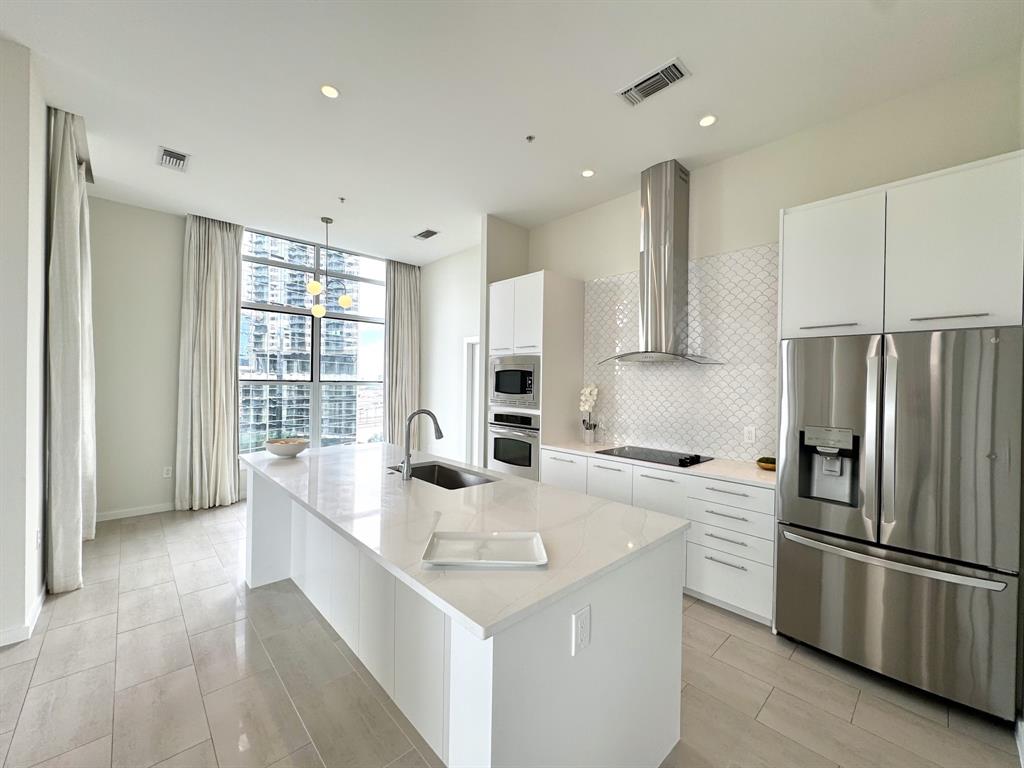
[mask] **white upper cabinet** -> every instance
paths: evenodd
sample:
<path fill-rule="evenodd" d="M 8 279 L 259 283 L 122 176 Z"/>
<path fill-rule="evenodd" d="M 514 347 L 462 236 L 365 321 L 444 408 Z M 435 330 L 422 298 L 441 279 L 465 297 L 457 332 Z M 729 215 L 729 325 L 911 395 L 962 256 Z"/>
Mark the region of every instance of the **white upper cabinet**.
<path fill-rule="evenodd" d="M 543 326 L 544 272 L 538 272 L 489 284 L 489 354 L 494 355 L 523 354 L 540 354 L 542 350 Z"/>
<path fill-rule="evenodd" d="M 886 332 L 1008 325 L 1021 325 L 1024 290 L 1024 154 L 1018 154 L 892 187 L 887 190 L 885 309 Z"/>
<path fill-rule="evenodd" d="M 489 287 L 489 354 L 509 354 L 513 353 L 514 335 L 514 319 L 515 291 L 514 280 L 507 280 L 493 283 Z"/>
<path fill-rule="evenodd" d="M 784 212 L 782 220 L 781 301 L 781 337 L 787 338 L 879 333 L 883 327 L 883 291 L 885 272 L 886 199 L 884 190 L 798 208 Z"/>
<path fill-rule="evenodd" d="M 514 329 L 513 346 L 516 354 L 536 354 L 541 352 L 543 328 L 543 272 L 537 272 L 514 279 Z"/>

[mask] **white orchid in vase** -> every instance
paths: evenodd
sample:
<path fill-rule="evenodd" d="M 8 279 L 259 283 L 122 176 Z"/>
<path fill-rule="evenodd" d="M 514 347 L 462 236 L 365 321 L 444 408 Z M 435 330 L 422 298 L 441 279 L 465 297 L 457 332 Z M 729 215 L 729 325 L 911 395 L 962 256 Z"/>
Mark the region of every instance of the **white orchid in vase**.
<path fill-rule="evenodd" d="M 580 392 L 580 412 L 586 414 L 586 417 L 581 421 L 586 435 L 592 437 L 598 425 L 592 420 L 592 411 L 596 403 L 598 394 L 598 390 L 597 386 L 592 384 L 583 387 Z"/>

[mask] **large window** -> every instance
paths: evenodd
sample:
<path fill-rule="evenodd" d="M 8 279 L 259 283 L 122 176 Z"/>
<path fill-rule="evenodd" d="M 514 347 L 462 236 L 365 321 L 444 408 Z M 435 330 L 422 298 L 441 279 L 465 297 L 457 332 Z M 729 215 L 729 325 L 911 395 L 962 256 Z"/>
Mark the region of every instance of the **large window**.
<path fill-rule="evenodd" d="M 261 451 L 264 441 L 275 437 L 308 436 L 313 446 L 383 441 L 383 399 L 385 264 L 384 260 L 248 230 L 244 231 L 242 250 L 242 303 L 239 346 L 239 435 L 241 452 Z M 317 300 L 307 292 L 308 281 L 316 279 L 325 288 Z M 309 314 L 315 300 L 325 305 L 328 313 L 321 319 Z"/>

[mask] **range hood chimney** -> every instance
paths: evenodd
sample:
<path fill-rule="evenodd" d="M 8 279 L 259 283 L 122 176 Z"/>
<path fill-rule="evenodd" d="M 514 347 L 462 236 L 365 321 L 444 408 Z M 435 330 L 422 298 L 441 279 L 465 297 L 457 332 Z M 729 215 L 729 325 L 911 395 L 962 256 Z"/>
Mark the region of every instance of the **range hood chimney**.
<path fill-rule="evenodd" d="M 674 159 L 648 168 L 641 175 L 641 224 L 639 336 L 639 350 L 611 357 L 601 362 L 673 362 L 688 361 L 701 364 L 721 364 L 716 361 L 688 352 L 688 270 L 689 172 Z"/>

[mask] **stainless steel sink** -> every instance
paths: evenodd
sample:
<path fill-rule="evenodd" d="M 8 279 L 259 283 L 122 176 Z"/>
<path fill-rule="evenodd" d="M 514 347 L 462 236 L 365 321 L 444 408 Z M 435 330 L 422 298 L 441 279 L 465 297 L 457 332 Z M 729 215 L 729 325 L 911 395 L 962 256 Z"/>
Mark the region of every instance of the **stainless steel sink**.
<path fill-rule="evenodd" d="M 494 479 L 478 473 L 452 466 L 436 462 L 426 462 L 412 465 L 411 472 L 412 477 L 451 490 L 494 482 Z M 401 466 L 392 466 L 388 469 L 401 473 Z"/>

